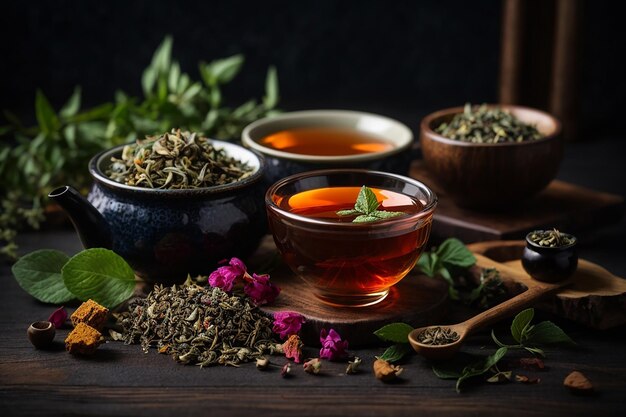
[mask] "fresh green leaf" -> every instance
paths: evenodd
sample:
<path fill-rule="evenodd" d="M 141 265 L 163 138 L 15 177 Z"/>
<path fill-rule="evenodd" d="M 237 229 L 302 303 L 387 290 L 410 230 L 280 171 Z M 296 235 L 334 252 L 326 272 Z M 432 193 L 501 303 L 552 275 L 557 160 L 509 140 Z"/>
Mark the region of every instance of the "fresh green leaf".
<path fill-rule="evenodd" d="M 340 216 L 348 216 L 357 215 L 361 213 L 357 210 L 351 209 L 347 209 L 349 210 L 343 210 L 337 211 L 337 213 L 336 214 Z"/>
<path fill-rule="evenodd" d="M 397 343 L 408 343 L 408 336 L 411 331 L 414 330 L 413 327 L 405 323 L 392 323 L 382 327 L 374 332 L 375 335 L 382 340 Z"/>
<path fill-rule="evenodd" d="M 379 203 L 375 194 L 371 189 L 363 185 L 357 197 L 354 209 L 366 215 L 371 213 L 377 210 L 379 206 Z"/>
<path fill-rule="evenodd" d="M 63 280 L 67 288 L 81 300 L 84 301 L 90 298 L 108 308 L 113 308 L 132 296 L 135 286 L 134 272 L 126 262 L 118 255 L 110 250 L 99 248 L 85 250 L 71 258 L 62 269 Z"/>
<path fill-rule="evenodd" d="M 444 264 L 456 266 L 462 268 L 468 268 L 476 263 L 476 259 L 469 249 L 459 240 L 455 238 L 448 238 L 441 244 L 437 250 L 437 253 Z"/>
<path fill-rule="evenodd" d="M 525 349 L 531 353 L 535 354 L 542 357 L 545 357 L 545 352 L 540 348 L 536 347 L 532 347 L 524 346 L 524 350 Z"/>
<path fill-rule="evenodd" d="M 463 369 L 462 374 L 458 379 L 456 384 L 456 388 L 457 392 L 460 392 L 460 389 L 463 382 L 469 378 L 481 375 L 485 373 L 490 370 L 493 366 L 497 364 L 502 357 L 507 353 L 507 347 L 500 347 L 494 354 L 490 355 L 484 359 L 476 362 L 470 365 Z"/>
<path fill-rule="evenodd" d="M 275 67 L 271 66 L 268 70 L 265 83 L 265 95 L 263 99 L 263 104 L 266 109 L 273 109 L 277 105 L 279 98 L 279 94 L 278 79 L 277 72 Z"/>
<path fill-rule="evenodd" d="M 418 261 L 417 266 L 421 272 L 428 276 L 432 278 L 435 277 L 437 269 L 438 259 L 436 253 L 432 252 L 424 252 L 420 257 Z"/>
<path fill-rule="evenodd" d="M 61 117 L 66 118 L 73 116 L 77 113 L 80 108 L 81 102 L 81 90 L 80 86 L 76 86 L 73 93 L 66 104 L 62 107 L 59 113 Z"/>
<path fill-rule="evenodd" d="M 60 125 L 57 116 L 49 102 L 41 90 L 37 90 L 35 103 L 36 117 L 41 131 L 47 134 L 51 134 L 57 131 Z"/>
<path fill-rule="evenodd" d="M 407 355 L 412 352 L 411 346 L 407 343 L 397 343 L 387 348 L 383 354 L 376 358 L 392 363 L 399 361 Z"/>
<path fill-rule="evenodd" d="M 76 298 L 66 287 L 62 278 L 61 272 L 62 268 L 70 258 L 66 254 L 56 250 L 40 250 L 30 253 L 20 258 L 12 267 L 12 271 L 19 285 L 32 296 L 40 301 L 48 303 L 59 304 L 65 303 Z"/>
<path fill-rule="evenodd" d="M 150 96 L 153 92 L 154 87 L 156 83 L 158 72 L 153 67 L 148 67 L 143 72 L 141 81 L 144 94 L 146 97 Z"/>
<path fill-rule="evenodd" d="M 179 80 L 181 73 L 180 66 L 178 62 L 174 61 L 171 66 L 168 77 L 168 90 L 172 92 L 176 92 L 178 86 Z"/>
<path fill-rule="evenodd" d="M 227 58 L 211 61 L 210 67 L 213 77 L 217 80 L 218 84 L 224 84 L 230 82 L 240 71 L 244 62 L 244 55 L 238 54 Z"/>
<path fill-rule="evenodd" d="M 514 339 L 519 343 L 523 342 L 526 330 L 532 320 L 534 316 L 534 308 L 529 308 L 517 314 L 513 321 L 511 325 L 511 333 Z"/>
<path fill-rule="evenodd" d="M 385 211 L 383 210 L 378 210 L 374 212 L 371 214 L 380 219 L 387 219 L 399 216 L 406 214 L 402 212 Z"/>
<path fill-rule="evenodd" d="M 356 223 L 366 223 L 373 222 L 381 220 L 381 219 L 373 215 L 359 215 L 351 222 Z"/>
<path fill-rule="evenodd" d="M 559 327 L 555 324 L 549 321 L 542 321 L 531 328 L 527 333 L 527 337 L 525 343 L 529 345 L 545 345 L 558 344 L 575 345 L 576 343 Z"/>
<path fill-rule="evenodd" d="M 165 74 L 169 72 L 171 59 L 171 55 L 173 43 L 173 38 L 169 35 L 164 38 L 162 43 L 158 46 L 153 56 L 151 67 L 156 70 L 157 74 Z"/>

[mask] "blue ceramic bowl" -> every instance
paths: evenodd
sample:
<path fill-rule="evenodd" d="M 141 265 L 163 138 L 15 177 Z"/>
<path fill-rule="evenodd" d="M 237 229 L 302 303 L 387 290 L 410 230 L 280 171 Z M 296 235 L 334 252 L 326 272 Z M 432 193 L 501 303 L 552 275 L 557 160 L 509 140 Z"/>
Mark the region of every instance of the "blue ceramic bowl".
<path fill-rule="evenodd" d="M 286 113 L 256 121 L 247 126 L 242 133 L 242 144 L 262 154 L 266 160 L 266 169 L 265 174 L 266 184 L 270 185 L 281 179 L 295 174 L 314 170 L 343 168 L 356 169 L 366 169 L 407 175 L 413 156 L 412 152 L 413 136 L 412 131 L 405 125 L 395 120 L 379 115 L 361 112 L 341 110 L 311 110 Z M 262 139 L 271 134 L 294 128 L 335 128 L 348 129 L 370 135 L 378 136 L 391 143 L 394 147 L 385 151 L 350 155 L 329 156 L 298 154 L 272 148 L 261 144 Z"/>
<path fill-rule="evenodd" d="M 266 231 L 267 223 L 264 204 L 264 187 L 262 179 L 264 167 L 264 158 L 238 145 L 214 140 L 213 144 L 226 150 L 227 154 L 249 164 L 255 169 L 253 174 L 239 182 L 206 188 L 178 190 L 152 189 L 129 186 L 113 181 L 104 174 L 110 163 L 111 156 L 120 156 L 123 146 L 117 147 L 98 154 L 90 161 L 89 170 L 95 182 L 88 196 L 89 201 L 101 215 L 110 234 L 111 248 L 127 260 L 137 274 L 151 281 L 162 282 L 182 282 L 188 274 L 207 274 L 213 271 L 220 260 L 234 256 L 245 258 L 255 250 Z"/>

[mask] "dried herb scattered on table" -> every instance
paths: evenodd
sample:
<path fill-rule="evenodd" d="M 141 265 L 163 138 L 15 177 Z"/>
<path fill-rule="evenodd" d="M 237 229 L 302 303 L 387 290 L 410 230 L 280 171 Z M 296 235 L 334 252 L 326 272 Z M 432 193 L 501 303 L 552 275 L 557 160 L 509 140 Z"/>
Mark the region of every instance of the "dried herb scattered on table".
<path fill-rule="evenodd" d="M 209 139 L 200 136 L 195 133 L 185 132 L 173 129 L 171 133 L 165 133 L 159 136 L 149 136 L 130 145 L 124 147 L 121 159 L 111 157 L 112 165 L 106 174 L 113 180 L 128 185 L 148 188 L 181 189 L 200 188 L 226 184 L 239 181 L 251 175 L 253 168 L 230 156 L 222 149 L 216 148 Z"/>
<path fill-rule="evenodd" d="M 129 344 L 140 343 L 145 353 L 152 347 L 156 347 L 160 353 L 170 354 L 176 362 L 186 364 L 196 364 L 200 366 L 223 365 L 237 365 L 241 363 L 253 361 L 267 353 L 272 354 L 280 351 L 280 346 L 272 342 L 272 320 L 262 315 L 246 298 L 228 295 L 219 288 L 205 288 L 189 282 L 181 286 L 164 287 L 157 285 L 147 298 L 132 300 L 127 312 L 122 313 L 120 322 L 124 329 L 124 341 Z"/>
<path fill-rule="evenodd" d="M 463 112 L 455 115 L 449 123 L 442 123 L 435 128 L 436 132 L 450 139 L 475 143 L 495 143 L 520 142 L 540 139 L 544 137 L 535 126 L 522 122 L 508 111 L 497 107 L 488 107 L 487 105 L 473 106 L 467 102 Z"/>

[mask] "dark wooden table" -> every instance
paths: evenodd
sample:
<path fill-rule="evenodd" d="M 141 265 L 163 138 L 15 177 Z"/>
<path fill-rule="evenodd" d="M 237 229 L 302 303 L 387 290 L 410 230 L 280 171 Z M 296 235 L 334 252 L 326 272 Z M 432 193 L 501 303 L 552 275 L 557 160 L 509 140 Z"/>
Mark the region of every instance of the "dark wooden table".
<path fill-rule="evenodd" d="M 1 284 L 0 306 L 0 415 L 109 415 L 113 416 L 140 415 L 248 415 L 259 412 L 264 416 L 335 415 L 379 416 L 386 415 L 461 415 L 466 416 L 511 415 L 622 415 L 626 409 L 626 327 L 603 332 L 590 330 L 554 317 L 538 316 L 554 320 L 578 342 L 579 348 L 574 350 L 550 350 L 546 359 L 547 371 L 525 373 L 542 378 L 539 384 L 469 384 L 462 394 L 455 393 L 453 382 L 438 379 L 432 372 L 427 361 L 413 355 L 403 364 L 404 372 L 396 384 L 384 384 L 374 378 L 371 367 L 374 356 L 383 352 L 383 347 L 355 351 L 364 360 L 362 373 L 355 375 L 344 375 L 345 364 L 324 362 L 323 375 L 306 375 L 298 365 L 292 378 L 282 379 L 278 369 L 260 373 L 251 363 L 235 369 L 219 367 L 204 369 L 176 364 L 168 357 L 152 351 L 144 355 L 139 347 L 112 342 L 103 345 L 95 356 L 88 358 L 73 357 L 64 351 L 62 341 L 69 330 L 58 330 L 54 349 L 46 351 L 35 350 L 25 337 L 29 322 L 47 318 L 55 307 L 37 302 L 18 287 L 6 264 L 0 267 Z M 570 145 L 561 173 L 562 179 L 624 195 L 624 170 L 620 166 L 624 146 L 615 140 L 603 146 L 584 144 Z M 626 224 L 623 220 L 619 225 L 589 234 L 581 248 L 581 256 L 605 266 L 619 276 L 626 276 L 626 261 L 624 250 Z M 79 242 L 71 230 L 24 234 L 21 238 L 22 251 L 26 252 L 39 248 L 58 248 L 72 254 L 79 250 Z M 574 369 L 584 371 L 597 388 L 596 394 L 588 397 L 573 396 L 562 385 L 564 377 Z M 470 337 L 464 350 L 474 353 L 490 353 L 495 349 L 487 331 Z M 503 335 L 508 323 L 503 323 L 495 328 Z M 317 356 L 316 348 L 307 349 L 308 356 Z"/>

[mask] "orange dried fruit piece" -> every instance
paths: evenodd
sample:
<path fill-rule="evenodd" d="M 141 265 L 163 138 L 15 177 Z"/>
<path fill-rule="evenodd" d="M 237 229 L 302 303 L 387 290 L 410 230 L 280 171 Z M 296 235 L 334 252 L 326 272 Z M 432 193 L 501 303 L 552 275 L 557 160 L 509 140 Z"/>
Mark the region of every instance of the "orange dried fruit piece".
<path fill-rule="evenodd" d="M 108 316 L 109 310 L 91 299 L 90 299 L 80 305 L 76 311 L 71 316 L 71 322 L 75 327 L 80 323 L 84 323 L 97 330 L 101 331 L 105 324 Z"/>
<path fill-rule="evenodd" d="M 72 354 L 87 355 L 93 354 L 99 346 L 104 340 L 102 334 L 96 329 L 85 323 L 80 322 L 76 326 L 69 334 L 65 340 L 65 346 L 67 351 Z"/>

